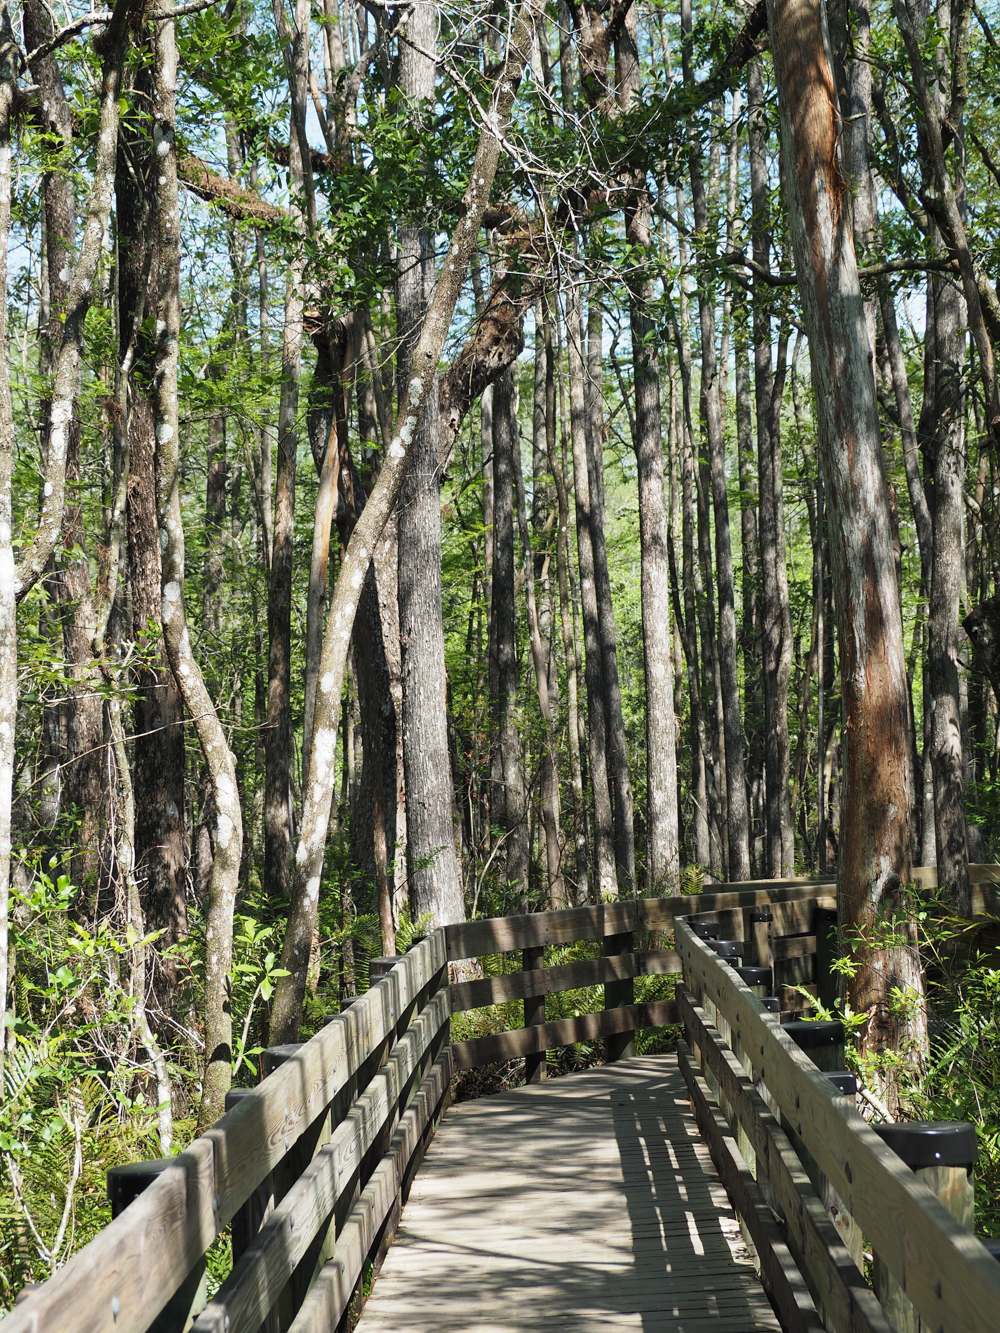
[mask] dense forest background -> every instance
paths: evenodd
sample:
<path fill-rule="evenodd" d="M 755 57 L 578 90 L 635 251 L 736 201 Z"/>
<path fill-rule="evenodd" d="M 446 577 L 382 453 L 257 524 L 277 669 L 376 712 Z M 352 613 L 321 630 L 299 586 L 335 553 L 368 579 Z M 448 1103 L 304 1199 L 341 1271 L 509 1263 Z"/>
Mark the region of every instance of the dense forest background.
<path fill-rule="evenodd" d="M 905 665 L 896 736 L 868 747 L 872 773 L 897 764 L 896 872 L 935 865 L 946 901 L 969 915 L 968 864 L 997 856 L 1000 647 L 995 286 L 1000 170 L 997 15 L 970 0 L 830 0 L 825 9 L 840 173 L 830 186 L 857 253 L 859 354 L 878 421 L 864 515 L 850 527 L 834 459 L 855 447 L 828 425 L 866 412 L 848 369 L 819 372 L 816 312 L 794 253 L 797 183 L 779 153 L 779 103 L 765 8 L 643 0 L 387 4 L 380 0 L 119 2 L 109 13 L 27 0 L 1 12 L 0 250 L 6 257 L 0 438 L 0 1011 L 5 1014 L 0 1137 L 0 1302 L 55 1268 L 102 1223 L 103 1171 L 116 1161 L 173 1152 L 220 1113 L 229 1082 L 253 1081 L 261 1048 L 310 1031 L 368 981 L 367 959 L 402 950 L 431 923 L 690 889 L 703 882 L 842 872 L 853 841 L 844 771 L 860 645 L 879 615 L 878 660 Z M 863 808 L 871 775 L 855 769 L 852 800 Z M 988 1014 L 992 982 L 961 1002 Z M 803 44 L 803 78 L 823 81 Z"/>

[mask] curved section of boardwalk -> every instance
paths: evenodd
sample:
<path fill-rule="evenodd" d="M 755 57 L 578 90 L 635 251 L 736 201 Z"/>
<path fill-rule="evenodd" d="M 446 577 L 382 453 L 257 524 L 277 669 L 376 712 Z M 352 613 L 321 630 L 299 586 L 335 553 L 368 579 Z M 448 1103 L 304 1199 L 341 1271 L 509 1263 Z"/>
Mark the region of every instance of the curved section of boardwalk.
<path fill-rule="evenodd" d="M 416 1178 L 394 1242 L 361 1317 L 358 1333 L 404 1333 L 428 1330 L 509 1333 L 525 1328 L 590 1330 L 641 1329 L 654 1333 L 753 1333 L 781 1328 L 756 1277 L 733 1213 L 690 1113 L 685 1086 L 672 1056 L 632 1060 L 459 1105 L 449 1111 Z"/>

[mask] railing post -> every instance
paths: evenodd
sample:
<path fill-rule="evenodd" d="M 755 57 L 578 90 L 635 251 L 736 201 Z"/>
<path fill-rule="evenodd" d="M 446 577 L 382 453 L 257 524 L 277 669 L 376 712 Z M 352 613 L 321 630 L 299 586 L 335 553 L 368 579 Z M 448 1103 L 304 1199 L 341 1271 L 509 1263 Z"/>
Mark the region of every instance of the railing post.
<path fill-rule="evenodd" d="M 635 1000 L 634 979 L 630 979 L 605 983 L 605 1010 L 634 1005 Z M 607 1035 L 606 1041 L 606 1057 L 609 1063 L 635 1055 L 634 1031 Z M 630 931 L 621 934 L 605 936 L 603 940 L 602 953 L 607 957 L 632 952 L 634 948 L 634 934 Z"/>
<path fill-rule="evenodd" d="M 838 991 L 837 977 L 832 968 L 835 954 L 837 921 L 837 910 L 816 906 L 815 913 L 816 961 L 816 979 L 818 1000 L 827 1009 L 833 1009 Z"/>
<path fill-rule="evenodd" d="M 978 1154 L 975 1127 L 966 1122 L 905 1122 L 897 1124 L 872 1124 L 874 1131 L 924 1182 L 958 1220 L 971 1231 L 974 1227 L 974 1187 L 971 1173 Z M 876 1251 L 873 1256 L 873 1286 L 888 1319 L 898 1333 L 919 1333 L 927 1327 Z"/>
<path fill-rule="evenodd" d="M 523 1003 L 524 1007 L 524 1027 L 528 1027 L 545 1024 L 545 996 L 525 996 Z M 525 1083 L 533 1083 L 541 1081 L 545 1078 L 546 1062 L 546 1051 L 525 1054 Z M 543 968 L 544 946 L 525 948 L 522 952 L 522 970 L 527 973 Z"/>
<path fill-rule="evenodd" d="M 185 1333 L 207 1302 L 206 1269 L 205 1259 L 203 1255 L 192 1268 L 177 1290 L 157 1316 L 148 1326 L 148 1333 Z M 175 1159 L 168 1158 L 128 1164 L 112 1168 L 107 1172 L 107 1196 L 111 1207 L 112 1219 L 116 1218 L 167 1168 L 177 1164 Z"/>

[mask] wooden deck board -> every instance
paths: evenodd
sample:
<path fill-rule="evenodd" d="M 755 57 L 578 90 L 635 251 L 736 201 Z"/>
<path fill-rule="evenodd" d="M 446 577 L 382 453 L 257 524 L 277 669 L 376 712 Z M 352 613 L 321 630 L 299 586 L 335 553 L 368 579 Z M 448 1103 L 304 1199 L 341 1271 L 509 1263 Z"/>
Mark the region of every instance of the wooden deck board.
<path fill-rule="evenodd" d="M 449 1111 L 415 1181 L 394 1242 L 360 1319 L 360 1333 L 515 1333 L 521 1329 L 638 1330 L 645 1333 L 774 1333 L 781 1328 L 759 1283 L 733 1213 L 690 1112 L 685 1085 L 672 1056 L 632 1060 L 462 1104 Z"/>

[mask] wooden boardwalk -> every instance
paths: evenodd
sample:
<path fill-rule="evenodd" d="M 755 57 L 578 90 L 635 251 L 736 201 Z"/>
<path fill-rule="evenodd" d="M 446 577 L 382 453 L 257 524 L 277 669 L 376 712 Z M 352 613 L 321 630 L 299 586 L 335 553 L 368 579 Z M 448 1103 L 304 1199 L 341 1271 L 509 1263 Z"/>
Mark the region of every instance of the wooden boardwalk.
<path fill-rule="evenodd" d="M 361 1317 L 358 1333 L 407 1333 L 428 1330 L 507 1333 L 526 1328 L 591 1330 L 640 1329 L 655 1333 L 748 1333 L 781 1328 L 757 1279 L 733 1212 L 691 1115 L 686 1089 L 673 1056 L 628 1061 L 463 1104 L 450 1109 L 415 1180 L 394 1242 Z"/>

